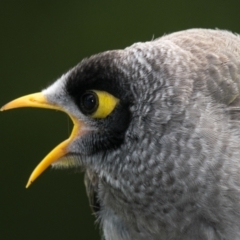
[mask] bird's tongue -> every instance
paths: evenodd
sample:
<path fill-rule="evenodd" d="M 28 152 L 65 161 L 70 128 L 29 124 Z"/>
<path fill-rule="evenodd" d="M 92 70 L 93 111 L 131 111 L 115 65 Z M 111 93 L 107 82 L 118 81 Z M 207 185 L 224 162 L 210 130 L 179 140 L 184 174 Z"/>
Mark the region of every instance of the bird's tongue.
<path fill-rule="evenodd" d="M 37 177 L 41 175 L 41 173 L 53 163 L 63 157 L 68 153 L 68 149 L 67 149 L 69 144 L 81 131 L 82 126 L 82 122 L 78 120 L 74 117 L 68 114 L 72 120 L 74 125 L 72 132 L 69 138 L 61 143 L 50 152 L 37 166 L 32 173 L 27 183 L 26 188 L 28 188 L 31 184 Z M 24 96 L 16 99 L 10 102 L 3 106 L 0 110 L 2 111 L 15 108 L 26 107 L 30 107 L 45 108 L 58 110 L 66 112 L 64 109 L 59 106 L 49 103 L 43 94 L 40 92 L 41 93 L 36 93 Z"/>

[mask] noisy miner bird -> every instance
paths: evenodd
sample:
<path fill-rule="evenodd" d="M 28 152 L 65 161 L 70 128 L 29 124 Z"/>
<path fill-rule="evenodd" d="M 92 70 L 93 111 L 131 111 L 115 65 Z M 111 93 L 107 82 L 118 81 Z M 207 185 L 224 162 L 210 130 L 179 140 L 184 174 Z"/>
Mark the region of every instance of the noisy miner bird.
<path fill-rule="evenodd" d="M 149 42 L 137 43 L 122 50 L 107 51 L 83 60 L 49 87 L 40 92 L 19 98 L 3 106 L 2 110 L 20 107 L 35 107 L 56 109 L 67 112 L 74 124 L 71 136 L 51 151 L 36 168 L 30 177 L 27 187 L 50 165 L 57 168 L 68 167 L 82 168 L 86 171 L 86 183 L 91 205 L 95 211 L 106 240 L 216 240 L 240 240 L 240 36 L 227 31 L 195 29 L 170 34 Z"/>

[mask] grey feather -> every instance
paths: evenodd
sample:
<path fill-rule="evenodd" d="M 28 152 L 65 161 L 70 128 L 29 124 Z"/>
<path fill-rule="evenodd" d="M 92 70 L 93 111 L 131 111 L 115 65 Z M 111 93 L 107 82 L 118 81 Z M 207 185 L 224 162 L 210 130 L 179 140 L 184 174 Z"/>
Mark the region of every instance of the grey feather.
<path fill-rule="evenodd" d="M 125 89 L 123 99 L 130 97 L 129 110 L 131 114 L 131 120 L 125 132 L 123 143 L 115 149 L 91 154 L 87 151 L 82 138 L 69 145 L 70 152 L 80 153 L 76 165 L 83 166 L 96 176 L 94 186 L 90 191 L 95 193 L 99 202 L 100 209 L 97 213 L 106 240 L 141 240 L 145 239 L 158 240 L 218 240 L 235 240 L 240 239 L 240 82 L 240 37 L 227 31 L 194 29 L 170 34 L 149 42 L 135 44 L 123 50 L 111 51 L 94 56 L 84 61 L 68 72 L 67 77 L 60 81 L 68 82 L 83 73 L 89 65 L 102 67 L 112 77 L 118 76 L 118 83 L 121 89 Z M 91 125 L 96 127 L 95 122 L 78 112 L 75 106 L 69 105 L 69 101 L 60 101 L 64 107 Z M 59 102 L 64 91 L 63 83 L 59 89 L 54 87 L 54 92 L 58 92 L 57 98 L 49 89 L 45 90 L 45 94 L 51 102 Z"/>

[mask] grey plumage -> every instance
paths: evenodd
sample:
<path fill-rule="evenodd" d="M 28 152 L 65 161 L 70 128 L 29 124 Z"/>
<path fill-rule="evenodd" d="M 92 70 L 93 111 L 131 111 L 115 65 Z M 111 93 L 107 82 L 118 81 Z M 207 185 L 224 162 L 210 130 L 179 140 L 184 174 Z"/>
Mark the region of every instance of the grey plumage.
<path fill-rule="evenodd" d="M 43 92 L 50 103 L 60 105 L 67 111 L 85 123 L 89 132 L 76 138 L 68 147 L 70 164 L 86 170 L 86 184 L 90 198 L 106 240 L 166 240 L 218 240 L 240 240 L 240 72 L 240 37 L 227 31 L 195 29 L 167 35 L 153 41 L 135 44 L 125 49 L 105 52 L 84 60 Z M 82 113 L 77 106 L 78 92 L 82 88 L 105 90 L 120 99 L 119 104 L 110 115 L 103 119 L 94 119 Z M 53 166 L 61 166 L 61 161 L 57 161 Z"/>
<path fill-rule="evenodd" d="M 126 65 L 120 65 L 127 77 L 135 101 L 131 109 L 133 119 L 126 133 L 125 144 L 119 149 L 108 156 L 106 164 L 101 164 L 99 168 L 101 175 L 105 177 L 105 181 L 99 181 L 100 194 L 98 199 L 104 207 L 100 214 L 106 239 L 199 239 L 240 239 L 240 140 L 239 95 L 240 73 L 240 38 L 228 32 L 196 29 L 172 34 L 148 43 L 137 43 L 125 50 Z"/>

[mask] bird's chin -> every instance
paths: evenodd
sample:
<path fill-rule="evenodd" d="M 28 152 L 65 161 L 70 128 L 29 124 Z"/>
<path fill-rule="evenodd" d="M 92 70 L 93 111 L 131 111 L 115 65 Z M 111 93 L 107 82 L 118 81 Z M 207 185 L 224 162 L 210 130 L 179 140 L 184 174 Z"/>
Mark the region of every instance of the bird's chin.
<path fill-rule="evenodd" d="M 55 162 L 50 165 L 54 168 L 61 169 L 66 168 L 70 168 L 79 167 L 81 165 L 79 160 L 77 156 L 74 156 L 69 155 L 65 156 L 61 158 Z"/>

